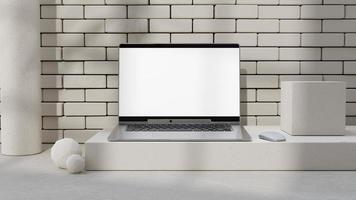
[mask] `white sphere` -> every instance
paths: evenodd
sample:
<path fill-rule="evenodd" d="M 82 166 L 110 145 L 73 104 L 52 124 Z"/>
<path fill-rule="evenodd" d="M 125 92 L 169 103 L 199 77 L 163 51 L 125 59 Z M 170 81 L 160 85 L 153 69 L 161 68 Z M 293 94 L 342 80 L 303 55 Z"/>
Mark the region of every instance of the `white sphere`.
<path fill-rule="evenodd" d="M 74 155 L 69 156 L 66 162 L 67 170 L 71 173 L 79 173 L 83 171 L 85 166 L 85 164 L 84 160 L 81 156 L 77 154 L 72 154 Z"/>
<path fill-rule="evenodd" d="M 66 161 L 69 156 L 73 154 L 81 155 L 82 153 L 79 143 L 74 140 L 71 138 L 65 138 L 57 141 L 56 142 L 51 149 L 51 158 L 57 167 L 62 168 L 66 168 Z"/>

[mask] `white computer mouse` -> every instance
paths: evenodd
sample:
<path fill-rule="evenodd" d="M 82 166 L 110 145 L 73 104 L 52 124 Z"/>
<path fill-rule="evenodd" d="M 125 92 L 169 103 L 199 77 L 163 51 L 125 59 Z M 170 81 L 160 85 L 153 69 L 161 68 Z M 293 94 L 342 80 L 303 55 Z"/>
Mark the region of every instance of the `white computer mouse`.
<path fill-rule="evenodd" d="M 275 142 L 281 142 L 286 140 L 285 136 L 282 134 L 276 131 L 264 131 L 259 134 L 259 138 L 265 140 Z"/>

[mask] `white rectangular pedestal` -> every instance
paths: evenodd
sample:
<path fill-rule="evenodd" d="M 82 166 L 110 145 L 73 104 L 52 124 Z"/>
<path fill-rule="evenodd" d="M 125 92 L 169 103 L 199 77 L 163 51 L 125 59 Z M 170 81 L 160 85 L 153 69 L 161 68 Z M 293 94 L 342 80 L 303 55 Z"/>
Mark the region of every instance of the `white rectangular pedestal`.
<path fill-rule="evenodd" d="M 345 82 L 335 81 L 281 81 L 281 97 L 280 112 L 281 116 L 280 125 L 281 129 L 291 135 L 344 135 L 345 127 L 346 87 Z"/>
<path fill-rule="evenodd" d="M 85 157 L 87 170 L 356 170 L 356 127 L 347 127 L 346 136 L 291 136 L 279 130 L 279 127 L 265 127 L 247 126 L 246 129 L 252 138 L 252 142 L 107 142 L 108 131 L 102 131 L 88 140 L 85 144 Z M 259 139 L 257 134 L 266 130 L 277 130 L 286 136 L 287 141 L 278 143 L 264 141 Z"/>

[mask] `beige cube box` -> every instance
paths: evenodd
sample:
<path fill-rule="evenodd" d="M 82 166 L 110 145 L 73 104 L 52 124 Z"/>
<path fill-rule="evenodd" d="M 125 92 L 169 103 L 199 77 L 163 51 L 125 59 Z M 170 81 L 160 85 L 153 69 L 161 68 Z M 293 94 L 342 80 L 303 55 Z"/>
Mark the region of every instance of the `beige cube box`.
<path fill-rule="evenodd" d="M 346 95 L 346 85 L 344 82 L 334 81 L 286 81 L 281 83 L 281 121 L 280 123 L 281 129 L 291 135 L 344 135 L 345 129 Z"/>

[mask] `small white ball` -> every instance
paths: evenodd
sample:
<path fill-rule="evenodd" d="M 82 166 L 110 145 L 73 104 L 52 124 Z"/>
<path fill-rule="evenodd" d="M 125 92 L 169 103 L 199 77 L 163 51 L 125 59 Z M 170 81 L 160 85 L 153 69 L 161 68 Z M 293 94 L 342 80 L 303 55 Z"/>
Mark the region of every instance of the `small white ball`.
<path fill-rule="evenodd" d="M 81 155 L 82 153 L 79 143 L 74 140 L 71 138 L 65 138 L 57 141 L 56 142 L 51 149 L 51 158 L 57 167 L 62 168 L 66 168 L 66 161 L 69 156 L 73 154 L 76 154 Z"/>
<path fill-rule="evenodd" d="M 80 155 L 74 154 L 70 156 L 69 156 L 66 162 L 67 170 L 71 173 L 79 173 L 83 171 L 85 166 L 85 164 L 84 160 Z"/>

